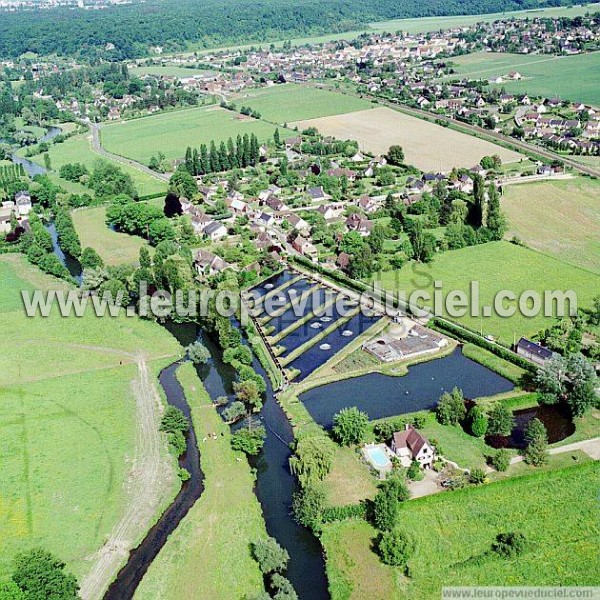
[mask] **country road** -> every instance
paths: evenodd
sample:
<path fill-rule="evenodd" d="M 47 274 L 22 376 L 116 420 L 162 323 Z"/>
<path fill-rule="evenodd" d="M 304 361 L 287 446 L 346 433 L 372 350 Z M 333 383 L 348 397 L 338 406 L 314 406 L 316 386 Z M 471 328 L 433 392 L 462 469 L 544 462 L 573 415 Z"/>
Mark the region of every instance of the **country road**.
<path fill-rule="evenodd" d="M 505 144 L 509 144 L 514 148 L 537 155 L 550 160 L 560 160 L 566 165 L 582 173 L 600 178 L 600 170 L 588 165 L 581 164 L 564 155 L 561 155 L 541 147 L 492 131 L 474 125 L 470 125 L 442 115 L 437 115 L 418 109 L 411 108 L 404 105 L 400 105 L 377 98 L 378 102 L 406 114 L 431 121 L 443 121 L 458 127 L 478 137 L 482 137 L 490 139 L 491 141 L 496 140 Z"/>
<path fill-rule="evenodd" d="M 163 181 L 168 182 L 171 177 L 167 174 L 157 173 L 141 163 L 109 152 L 104 149 L 101 144 L 99 131 L 101 127 L 99 124 L 86 121 L 85 124 L 90 126 L 92 137 L 92 148 L 94 152 L 111 160 L 119 163 L 127 165 L 155 178 Z"/>
<path fill-rule="evenodd" d="M 133 355 L 125 352 L 126 357 L 137 361 L 138 373 L 137 377 L 132 383 L 132 393 L 135 400 L 137 431 L 136 447 L 127 481 L 125 485 L 127 499 L 121 520 L 115 525 L 101 549 L 93 556 L 89 558 L 93 565 L 81 583 L 80 595 L 83 600 L 100 600 L 111 582 L 117 574 L 137 540 L 149 529 L 158 510 L 167 497 L 172 486 L 174 477 L 172 468 L 162 449 L 163 444 L 159 430 L 159 424 L 162 406 L 154 380 L 143 354 Z"/>
<path fill-rule="evenodd" d="M 551 455 L 566 453 L 580 450 L 586 454 L 591 458 L 595 460 L 600 460 L 600 437 L 593 438 L 560 446 L 551 448 L 547 451 Z M 510 464 L 516 464 L 523 461 L 523 456 L 519 455 L 514 457 L 510 460 Z"/>

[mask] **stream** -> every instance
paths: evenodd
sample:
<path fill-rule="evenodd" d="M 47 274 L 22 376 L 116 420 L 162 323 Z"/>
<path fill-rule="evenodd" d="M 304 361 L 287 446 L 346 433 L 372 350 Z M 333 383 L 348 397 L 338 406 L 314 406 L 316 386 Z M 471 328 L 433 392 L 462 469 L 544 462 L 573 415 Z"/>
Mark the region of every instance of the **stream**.
<path fill-rule="evenodd" d="M 147 534 L 139 546 L 131 551 L 128 560 L 106 592 L 103 600 L 124 600 L 132 598 L 136 589 L 149 567 L 164 545 L 169 535 L 174 531 L 204 490 L 203 482 L 204 478 L 200 465 L 200 458 L 194 429 L 191 425 L 186 437 L 186 451 L 179 459 L 179 466 L 186 469 L 191 475 L 190 479 L 182 484 L 181 488 L 174 500 Z M 187 416 L 191 424 L 191 413 L 183 390 L 176 376 L 176 370 L 181 365 L 178 361 L 163 369 L 159 376 L 159 382 L 165 393 L 169 404 L 178 408 Z"/>

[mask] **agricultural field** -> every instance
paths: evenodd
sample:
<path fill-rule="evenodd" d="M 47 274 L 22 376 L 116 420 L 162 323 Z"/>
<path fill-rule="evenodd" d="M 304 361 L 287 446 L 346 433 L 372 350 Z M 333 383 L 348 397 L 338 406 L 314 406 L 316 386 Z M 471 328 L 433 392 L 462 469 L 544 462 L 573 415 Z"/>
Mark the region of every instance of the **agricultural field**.
<path fill-rule="evenodd" d="M 265 141 L 272 137 L 276 126 L 214 106 L 210 106 L 176 111 L 108 125 L 101 129 L 102 146 L 109 152 L 147 164 L 152 156 L 161 151 L 169 160 L 183 158 L 187 147 L 198 147 L 203 143 L 226 141 L 230 137 L 234 138 L 239 134 L 256 134 L 260 141 Z"/>
<path fill-rule="evenodd" d="M 61 557 L 80 580 L 94 564 L 93 556 L 103 545 L 133 501 L 142 515 L 147 507 L 131 496 L 138 475 L 132 475 L 132 461 L 136 453 L 139 423 L 132 383 L 138 376 L 135 353 L 144 352 L 150 373 L 156 374 L 165 361 L 179 355 L 180 345 L 161 327 L 135 319 L 119 318 L 97 318 L 90 314 L 81 318 L 61 318 L 55 311 L 43 321 L 27 318 L 21 305 L 20 290 L 68 289 L 66 284 L 42 274 L 18 255 L 4 255 L 0 261 L 0 279 L 3 285 L 0 295 L 0 323 L 4 334 L 0 343 L 0 430 L 2 438 L 0 484 L 0 579 L 8 573 L 13 554 L 34 546 L 42 546 Z M 155 488 L 160 500 L 153 513 L 172 498 L 175 488 L 171 457 L 161 443 L 160 463 L 163 477 Z M 131 545 L 137 541 L 145 530 L 139 529 L 132 533 Z"/>
<path fill-rule="evenodd" d="M 353 96 L 296 84 L 285 84 L 257 90 L 250 90 L 236 101 L 240 106 L 245 105 L 249 106 L 260 113 L 263 119 L 279 124 L 367 110 L 373 106 L 370 102 Z"/>
<path fill-rule="evenodd" d="M 90 141 L 92 137 L 88 134 L 80 134 L 69 138 L 61 144 L 50 144 L 49 149 L 52 170 L 57 174 L 62 166 L 69 163 L 83 163 L 90 171 L 97 160 L 108 160 L 107 158 L 95 153 L 92 149 Z M 126 164 L 118 163 L 119 168 L 131 176 L 138 192 L 141 196 L 166 191 L 166 183 L 139 170 Z M 38 155 L 29 159 L 43 166 L 44 162 L 42 155 Z M 60 184 L 68 190 L 71 182 L 59 180 Z M 91 189 L 86 192 L 92 195 Z M 18 151 L 21 156 L 23 151 Z"/>
<path fill-rule="evenodd" d="M 591 462 L 579 466 L 521 477 L 468 489 L 412 500 L 402 505 L 398 521 L 401 528 L 414 536 L 417 551 L 409 562 L 410 578 L 404 577 L 399 570 L 382 564 L 371 548 L 377 533 L 367 522 L 354 520 L 325 525 L 321 539 L 327 556 L 327 568 L 333 600 L 352 600 L 362 598 L 389 598 L 406 597 L 415 600 L 428 600 L 439 596 L 442 585 L 574 585 L 583 586 L 597 584 L 596 572 L 597 548 L 600 538 L 598 523 L 597 482 L 600 474 L 598 464 Z M 522 531 L 527 541 L 526 551 L 518 560 L 501 559 L 489 551 L 498 532 Z"/>
<path fill-rule="evenodd" d="M 600 192 L 600 182 L 580 177 L 572 180 L 544 182 L 505 186 L 502 201 L 502 206 L 509 220 L 508 238 L 517 237 L 534 249 L 579 267 L 586 268 L 600 275 L 600 206 L 598 199 Z"/>
<path fill-rule="evenodd" d="M 190 67 L 191 68 L 173 65 L 165 65 L 163 66 L 142 66 L 129 69 L 130 75 L 139 77 L 144 75 L 171 76 L 181 78 L 187 78 L 199 74 L 209 74 L 211 71 Z"/>
<path fill-rule="evenodd" d="M 451 59 L 458 65 L 455 69 L 458 75 L 484 79 L 500 76 L 506 76 L 509 71 L 518 71 L 524 78 L 518 81 L 506 81 L 502 85 L 508 93 L 538 95 L 588 103 L 596 106 L 600 105 L 600 90 L 597 82 L 600 71 L 600 52 L 570 56 L 562 56 L 528 55 L 481 52 Z"/>
<path fill-rule="evenodd" d="M 75 228 L 79 236 L 83 248 L 88 247 L 94 248 L 108 266 L 120 264 L 134 263 L 138 261 L 140 247 L 148 245 L 147 241 L 138 236 L 119 233 L 112 230 L 106 225 L 106 207 L 93 207 L 74 211 L 72 215 Z"/>
<path fill-rule="evenodd" d="M 250 552 L 251 543 L 267 537 L 260 505 L 253 491 L 254 479 L 246 459 L 239 453 L 232 450 L 230 443 L 230 430 L 218 414 L 191 363 L 187 363 L 179 368 L 177 376 L 183 387 L 190 405 L 201 456 L 201 464 L 205 477 L 205 491 L 169 539 L 151 566 L 135 594 L 135 599 L 168 598 L 172 600 L 191 600 L 197 598 L 221 599 L 254 597 L 263 587 L 262 575 Z M 214 440 L 208 436 L 215 431 L 218 437 Z"/>
<path fill-rule="evenodd" d="M 442 281 L 442 292 L 446 294 L 452 290 L 462 290 L 470 295 L 470 281 L 478 281 L 480 290 L 479 306 L 493 306 L 493 299 L 496 293 L 502 290 L 509 290 L 518 295 L 526 290 L 534 289 L 540 294 L 546 290 L 575 290 L 579 307 L 589 307 L 600 286 L 600 276 L 576 267 L 536 251 L 504 241 L 501 241 L 442 253 L 429 264 L 407 264 L 401 269 L 381 273 L 375 276 L 375 281 L 385 289 L 406 292 L 407 296 L 416 289 L 428 291 L 433 299 L 433 281 Z M 553 317 L 546 317 L 541 313 L 534 317 L 525 317 L 517 310 L 511 318 L 501 318 L 493 312 L 491 317 L 474 317 L 469 315 L 454 320 L 476 331 L 495 336 L 505 343 L 511 343 L 523 335 L 530 336 L 554 322 Z M 516 307 L 516 303 L 509 304 Z"/>
<path fill-rule="evenodd" d="M 471 167 L 479 162 L 483 156 L 498 154 L 505 163 L 516 162 L 524 158 L 520 154 L 466 134 L 387 108 L 381 107 L 372 110 L 314 119 L 292 123 L 300 128 L 315 127 L 324 135 L 331 135 L 341 139 L 355 139 L 361 149 L 378 154 L 384 154 L 393 143 L 403 146 L 407 164 L 412 164 L 425 171 L 449 171 L 454 167 Z M 448 148 L 452 148 L 452 152 L 448 152 Z"/>

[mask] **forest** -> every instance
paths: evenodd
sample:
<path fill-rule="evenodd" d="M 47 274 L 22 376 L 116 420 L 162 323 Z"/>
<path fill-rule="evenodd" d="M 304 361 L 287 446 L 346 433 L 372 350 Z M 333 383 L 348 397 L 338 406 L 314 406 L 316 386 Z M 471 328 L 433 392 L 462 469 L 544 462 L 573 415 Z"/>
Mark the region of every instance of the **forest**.
<path fill-rule="evenodd" d="M 366 0 L 335 0 L 325 3 L 312 0 L 261 0 L 249 3 L 245 0 L 207 0 L 201 3 L 196 0 L 150 0 L 146 2 L 113 7 L 97 11 L 62 8 L 42 11 L 30 10 L 0 13 L 0 58 L 14 58 L 28 52 L 44 55 L 52 54 L 78 56 L 91 61 L 103 59 L 116 61 L 149 55 L 152 47 L 159 46 L 166 52 L 189 48 L 192 44 L 199 49 L 235 43 L 260 43 L 278 39 L 347 31 L 363 27 L 370 21 L 404 18 L 499 12 L 570 4 L 572 0 L 451 0 L 441 3 L 436 0 L 381 0 L 376 3 Z"/>

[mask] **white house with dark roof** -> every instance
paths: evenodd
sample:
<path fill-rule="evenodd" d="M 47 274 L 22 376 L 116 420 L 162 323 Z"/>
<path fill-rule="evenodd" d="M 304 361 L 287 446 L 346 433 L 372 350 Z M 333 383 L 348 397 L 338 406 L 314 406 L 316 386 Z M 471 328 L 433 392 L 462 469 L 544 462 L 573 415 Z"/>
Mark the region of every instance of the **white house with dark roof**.
<path fill-rule="evenodd" d="M 413 460 L 417 460 L 423 468 L 431 468 L 435 457 L 435 449 L 424 436 L 421 435 L 413 426 L 406 424 L 405 430 L 400 432 L 395 432 L 392 437 L 391 444 L 391 449 L 399 459 L 403 466 L 409 467 Z"/>
<path fill-rule="evenodd" d="M 213 221 L 204 228 L 203 233 L 206 236 L 213 242 L 217 241 L 221 239 L 227 235 L 227 229 L 221 222 Z"/>
<path fill-rule="evenodd" d="M 19 217 L 27 216 L 32 209 L 32 201 L 29 192 L 25 191 L 18 191 L 15 196 L 15 203 L 17 211 Z"/>
<path fill-rule="evenodd" d="M 517 354 L 539 365 L 543 365 L 548 360 L 554 356 L 554 354 L 551 350 L 525 338 L 521 338 L 517 344 L 516 349 Z"/>

